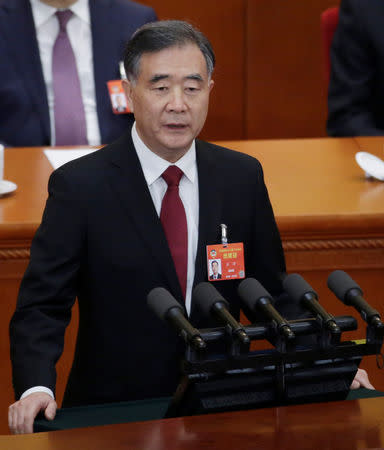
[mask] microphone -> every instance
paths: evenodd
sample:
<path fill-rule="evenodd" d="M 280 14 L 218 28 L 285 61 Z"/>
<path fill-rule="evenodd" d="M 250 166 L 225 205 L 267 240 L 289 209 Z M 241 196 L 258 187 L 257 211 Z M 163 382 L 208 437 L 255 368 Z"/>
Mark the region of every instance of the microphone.
<path fill-rule="evenodd" d="M 324 323 L 326 328 L 333 334 L 340 334 L 341 332 L 340 328 L 335 321 L 334 317 L 323 308 L 318 301 L 318 296 L 316 292 L 304 279 L 300 274 L 288 274 L 283 281 L 283 288 L 294 301 L 300 303 L 315 315 L 320 317 Z"/>
<path fill-rule="evenodd" d="M 274 301 L 272 297 L 264 287 L 259 282 L 259 281 L 253 278 L 247 278 L 240 283 L 238 287 L 238 292 L 241 298 L 246 304 L 249 309 L 253 311 L 256 310 L 260 311 L 270 320 L 275 322 L 280 333 L 288 340 L 292 340 L 295 338 L 295 334 L 291 329 L 289 324 L 279 313 L 273 306 Z"/>
<path fill-rule="evenodd" d="M 377 328 L 384 328 L 384 324 L 381 320 L 379 313 L 367 303 L 363 297 L 363 292 L 359 285 L 345 272 L 340 270 L 336 270 L 329 275 L 327 283 L 329 288 L 345 305 L 352 306 L 360 313 L 362 318 L 369 324 Z"/>
<path fill-rule="evenodd" d="M 213 285 L 207 282 L 202 282 L 196 286 L 193 291 L 193 301 L 206 316 L 210 316 L 211 314 L 221 321 L 222 323 L 230 328 L 235 336 L 240 340 L 242 344 L 249 345 L 250 340 L 243 327 L 240 323 L 238 323 L 228 310 L 229 306 L 228 302 L 227 302 Z"/>
<path fill-rule="evenodd" d="M 189 344 L 197 350 L 201 350 L 206 347 L 206 343 L 202 338 L 199 331 L 191 325 L 189 321 L 185 317 L 183 308 L 171 294 L 165 289 L 161 287 L 158 287 L 151 290 L 147 296 L 147 303 L 149 307 L 161 320 L 169 322 L 177 331 L 187 344 Z"/>

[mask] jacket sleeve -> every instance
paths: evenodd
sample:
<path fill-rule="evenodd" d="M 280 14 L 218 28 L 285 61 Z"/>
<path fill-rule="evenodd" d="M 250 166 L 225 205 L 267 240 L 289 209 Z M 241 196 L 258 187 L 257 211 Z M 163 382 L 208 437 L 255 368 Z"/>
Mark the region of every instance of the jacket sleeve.
<path fill-rule="evenodd" d="M 60 169 L 52 174 L 49 183 L 49 195 L 41 223 L 32 242 L 30 262 L 21 284 L 16 309 L 10 324 L 11 359 L 13 372 L 13 382 L 16 398 L 31 386 L 45 386 L 55 392 L 56 373 L 55 366 L 63 350 L 65 328 L 71 319 L 71 308 L 75 301 L 77 290 L 77 282 L 83 245 L 84 229 L 83 223 L 84 209 L 80 205 L 81 195 L 73 184 L 66 180 L 65 173 Z"/>

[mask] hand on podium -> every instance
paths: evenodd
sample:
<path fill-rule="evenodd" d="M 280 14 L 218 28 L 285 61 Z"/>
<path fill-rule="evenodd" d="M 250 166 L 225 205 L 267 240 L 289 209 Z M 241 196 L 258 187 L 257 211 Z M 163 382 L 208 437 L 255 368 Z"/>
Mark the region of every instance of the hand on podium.
<path fill-rule="evenodd" d="M 370 383 L 367 372 L 363 369 L 358 369 L 358 370 L 352 383 L 350 389 L 353 390 L 361 388 L 365 388 L 373 390 L 375 389 L 373 385 Z"/>
<path fill-rule="evenodd" d="M 56 414 L 57 406 L 56 402 L 49 394 L 42 392 L 36 392 L 28 395 L 22 399 L 10 405 L 8 412 L 8 422 L 10 430 L 12 434 L 19 434 L 32 433 L 34 420 L 37 415 L 40 411 L 44 411 L 44 414 L 47 420 L 53 420 Z"/>

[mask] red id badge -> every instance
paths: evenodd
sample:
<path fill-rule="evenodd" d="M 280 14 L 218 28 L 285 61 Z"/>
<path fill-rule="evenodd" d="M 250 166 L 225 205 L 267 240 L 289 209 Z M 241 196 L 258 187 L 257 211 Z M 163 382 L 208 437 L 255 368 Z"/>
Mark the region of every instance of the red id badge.
<path fill-rule="evenodd" d="M 211 245 L 207 245 L 207 261 L 208 279 L 211 281 L 239 279 L 245 278 L 244 251 L 243 242 L 238 243 L 234 243 L 223 245 L 224 244 Z"/>
<path fill-rule="evenodd" d="M 122 80 L 112 80 L 107 82 L 108 89 L 112 108 L 114 114 L 125 114 L 131 112 L 129 108 L 128 103 L 122 84 Z"/>

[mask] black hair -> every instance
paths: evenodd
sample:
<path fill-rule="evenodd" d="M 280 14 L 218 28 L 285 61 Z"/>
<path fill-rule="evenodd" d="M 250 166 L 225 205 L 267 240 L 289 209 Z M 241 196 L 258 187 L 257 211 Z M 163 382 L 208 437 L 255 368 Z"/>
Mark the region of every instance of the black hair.
<path fill-rule="evenodd" d="M 124 55 L 124 65 L 127 77 L 131 81 L 137 80 L 139 73 L 141 56 L 145 53 L 157 52 L 175 46 L 183 46 L 189 43 L 195 44 L 201 51 L 206 61 L 208 74 L 211 76 L 215 65 L 215 56 L 211 44 L 204 34 L 187 22 L 176 20 L 167 20 L 148 23 L 139 28 L 133 35 L 126 47 Z"/>

